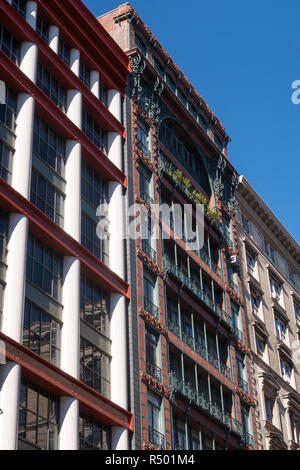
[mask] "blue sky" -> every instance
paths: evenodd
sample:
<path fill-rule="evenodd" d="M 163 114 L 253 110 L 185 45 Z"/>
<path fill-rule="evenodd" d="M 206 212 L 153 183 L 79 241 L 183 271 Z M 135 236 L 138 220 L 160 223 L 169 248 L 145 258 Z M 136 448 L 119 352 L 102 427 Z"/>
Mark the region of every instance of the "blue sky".
<path fill-rule="evenodd" d="M 190 0 L 186 2 L 175 0 L 132 0 L 131 4 L 223 123 L 232 140 L 229 146 L 229 158 L 239 173 L 244 175 L 295 239 L 300 242 L 299 204 L 300 186 L 300 105 L 291 104 L 292 82 L 300 79 L 300 0 L 254 0 L 248 2 L 237 0 L 220 0 L 208 1 Z M 122 3 L 111 0 L 83 0 L 87 7 L 97 16 L 115 8 Z"/>

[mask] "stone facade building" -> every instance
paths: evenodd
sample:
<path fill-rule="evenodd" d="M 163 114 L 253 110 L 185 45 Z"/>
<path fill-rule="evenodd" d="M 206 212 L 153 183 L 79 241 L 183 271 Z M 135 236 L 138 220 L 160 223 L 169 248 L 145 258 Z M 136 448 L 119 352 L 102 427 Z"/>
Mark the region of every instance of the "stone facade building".
<path fill-rule="evenodd" d="M 253 387 L 256 391 L 258 436 L 260 448 L 271 450 L 278 449 L 299 449 L 300 415 L 300 343 L 299 339 L 300 327 L 300 247 L 245 178 L 241 175 L 238 190 L 237 230 L 240 260 L 240 274 L 242 278 L 247 318 L 247 331 L 253 359 Z"/>

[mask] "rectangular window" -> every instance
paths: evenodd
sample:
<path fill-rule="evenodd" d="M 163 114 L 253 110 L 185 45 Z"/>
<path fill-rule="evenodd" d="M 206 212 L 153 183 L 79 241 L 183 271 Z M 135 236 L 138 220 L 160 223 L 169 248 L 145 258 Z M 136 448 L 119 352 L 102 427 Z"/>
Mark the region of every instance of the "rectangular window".
<path fill-rule="evenodd" d="M 162 65 L 155 57 L 153 60 L 153 65 L 155 69 L 160 75 L 164 80 L 165 72 L 164 67 Z"/>
<path fill-rule="evenodd" d="M 154 378 L 160 382 L 162 380 L 160 367 L 158 366 L 159 362 L 159 354 L 158 350 L 159 336 L 152 331 L 146 328 L 146 365 L 147 373 Z"/>
<path fill-rule="evenodd" d="M 274 264 L 275 265 L 277 265 L 277 254 L 276 250 L 269 242 L 265 240 L 265 252 L 268 257 Z"/>
<path fill-rule="evenodd" d="M 108 105 L 108 92 L 106 87 L 100 80 L 99 87 L 99 98 L 102 103 L 107 107 Z"/>
<path fill-rule="evenodd" d="M 172 90 L 175 94 L 176 92 L 176 84 L 175 82 L 169 73 L 166 73 L 166 82 Z"/>
<path fill-rule="evenodd" d="M 26 17 L 26 0 L 12 0 L 12 5 L 20 15 L 24 18 Z"/>
<path fill-rule="evenodd" d="M 31 282 L 59 301 L 61 300 L 62 274 L 63 268 L 62 257 L 60 256 L 44 243 L 31 234 L 28 236 L 27 260 L 27 280 Z"/>
<path fill-rule="evenodd" d="M 28 301 L 26 299 L 25 304 L 24 322 L 23 331 L 23 345 L 53 364 L 59 367 L 60 355 L 60 324 L 48 314 Z"/>
<path fill-rule="evenodd" d="M 80 74 L 79 76 L 80 78 L 87 87 L 90 88 L 91 84 L 90 77 L 90 71 L 89 69 L 84 63 L 80 62 Z"/>
<path fill-rule="evenodd" d="M 70 49 L 62 39 L 60 37 L 59 41 L 59 45 L 58 54 L 61 59 L 69 66 L 70 66 Z"/>
<path fill-rule="evenodd" d="M 80 450 L 107 450 L 111 449 L 111 430 L 106 426 L 102 425 L 102 424 L 86 414 L 81 412 L 79 418 L 79 446 Z"/>
<path fill-rule="evenodd" d="M 187 98 L 185 94 L 182 89 L 181 90 L 178 86 L 177 89 L 177 96 L 179 99 L 183 104 L 185 107 L 187 104 Z"/>
<path fill-rule="evenodd" d="M 82 211 L 81 220 L 81 241 L 82 245 L 90 251 L 94 255 L 99 259 L 106 264 L 108 264 L 109 257 L 108 254 L 108 240 L 100 239 L 97 234 L 97 223 L 89 217 L 86 213 Z"/>
<path fill-rule="evenodd" d="M 148 270 L 144 269 L 143 285 L 144 297 L 149 300 L 153 303 L 155 303 L 156 297 L 156 280 L 154 277 Z"/>
<path fill-rule="evenodd" d="M 101 126 L 83 109 L 82 124 L 82 128 L 83 132 L 100 150 L 106 154 L 108 149 L 107 146 L 107 131 L 101 128 Z"/>
<path fill-rule="evenodd" d="M 252 313 L 259 315 L 259 313 L 261 302 L 261 296 L 257 295 L 252 291 L 250 289 L 250 297 Z"/>
<path fill-rule="evenodd" d="M 256 260 L 255 256 L 253 256 L 248 250 L 246 253 L 247 266 L 249 274 L 250 272 L 253 276 L 255 272 Z"/>
<path fill-rule="evenodd" d="M 56 134 L 40 117 L 36 115 L 34 125 L 33 148 L 33 152 L 38 156 L 44 161 L 58 173 L 62 176 L 64 176 L 65 157 L 66 155 L 65 140 Z"/>
<path fill-rule="evenodd" d="M 198 113 L 198 117 L 197 118 L 198 122 L 205 132 L 209 132 L 208 131 L 209 128 L 207 123 L 206 121 L 202 115 Z"/>
<path fill-rule="evenodd" d="M 147 47 L 145 43 L 139 35 L 135 34 L 135 45 L 142 53 L 146 58 L 147 56 Z"/>
<path fill-rule="evenodd" d="M 214 141 L 217 146 L 221 152 L 223 152 L 224 146 L 222 141 L 220 137 L 215 133 L 214 134 Z"/>
<path fill-rule="evenodd" d="M 249 423 L 250 413 L 250 408 L 248 405 L 241 403 L 241 411 L 242 425 L 243 435 L 250 434 L 250 427 Z"/>
<path fill-rule="evenodd" d="M 12 172 L 13 158 L 13 151 L 6 144 L 1 141 L 0 142 L 0 177 L 6 181 L 6 182 L 10 183 L 11 179 Z"/>
<path fill-rule="evenodd" d="M 14 133 L 16 125 L 15 122 L 17 107 L 17 94 L 6 85 L 6 101 L 5 105 L 1 105 L 0 108 L 0 122 L 4 124 L 7 127 Z"/>
<path fill-rule="evenodd" d="M 195 119 L 196 121 L 197 119 L 197 110 L 195 106 L 190 102 L 188 104 L 188 108 L 190 112 Z"/>
<path fill-rule="evenodd" d="M 95 209 L 101 204 L 108 202 L 108 183 L 101 176 L 92 166 L 88 164 L 86 160 L 82 159 L 81 187 L 82 195 Z"/>
<path fill-rule="evenodd" d="M 252 232 L 251 221 L 249 220 L 242 214 L 242 225 L 246 233 L 250 236 L 251 236 Z"/>
<path fill-rule="evenodd" d="M 287 341 L 287 324 L 282 321 L 277 317 L 275 315 L 275 320 L 276 336 L 281 340 L 285 342 Z"/>
<path fill-rule="evenodd" d="M 273 298 L 278 301 L 280 300 L 281 296 L 282 287 L 281 286 L 274 278 L 270 277 L 270 284 L 271 294 L 272 298 Z"/>
<path fill-rule="evenodd" d="M 265 350 L 266 343 L 265 339 L 263 339 L 259 336 L 257 334 L 256 339 L 256 343 L 257 355 L 262 358 L 263 358 Z"/>
<path fill-rule="evenodd" d="M 8 215 L 1 210 L 0 211 L 0 260 L 1 262 L 5 262 L 6 258 L 6 246 L 7 242 L 8 226 Z"/>
<path fill-rule="evenodd" d="M 266 415 L 267 419 L 271 424 L 273 421 L 273 413 L 274 403 L 274 399 L 269 397 L 265 396 L 265 401 Z"/>
<path fill-rule="evenodd" d="M 103 353 L 100 349 L 93 345 L 85 339 L 81 337 L 80 344 L 80 380 L 93 389 L 108 398 L 110 397 L 110 360 L 108 356 Z"/>
<path fill-rule="evenodd" d="M 295 301 L 294 304 L 294 309 L 296 320 L 300 321 L 300 304 L 296 303 Z"/>
<path fill-rule="evenodd" d="M 161 398 L 152 392 L 147 392 L 147 404 L 148 430 L 148 434 L 149 442 L 154 445 L 160 449 L 163 449 L 165 445 L 164 435 L 162 434 L 161 413 Z"/>
<path fill-rule="evenodd" d="M 152 188 L 151 184 L 152 176 L 151 172 L 144 167 L 145 166 L 140 166 L 139 171 L 139 180 L 140 192 L 140 196 L 145 202 L 149 204 L 153 204 L 152 193 Z"/>
<path fill-rule="evenodd" d="M 31 186 L 31 194 L 30 198 L 31 202 L 35 205 L 58 225 L 63 227 L 64 196 L 58 191 L 42 176 L 33 169 L 32 171 Z"/>
<path fill-rule="evenodd" d="M 19 415 L 19 427 L 18 431 L 19 441 L 19 450 L 27 443 L 36 449 L 47 450 L 58 450 L 59 416 L 59 399 L 48 391 L 42 389 L 36 385 L 22 378 L 20 394 Z M 23 445 L 21 441 L 25 441 Z"/>
<path fill-rule="evenodd" d="M 297 277 L 296 273 L 289 268 L 288 273 L 289 271 L 289 277 L 290 281 L 293 286 L 293 287 L 297 288 Z"/>
<path fill-rule="evenodd" d="M 282 378 L 289 383 L 291 382 L 292 374 L 292 366 L 282 359 L 280 359 L 280 363 Z"/>
<path fill-rule="evenodd" d="M 140 120 L 139 119 L 137 126 L 137 131 L 138 147 L 142 150 L 144 155 L 145 155 L 151 159 L 151 155 L 150 136 L 150 129 L 148 125 Z"/>
<path fill-rule="evenodd" d="M 5 54 L 17 65 L 19 65 L 20 59 L 20 43 L 6 27 L 1 23 L 0 24 L 0 48 L 3 52 Z"/>
<path fill-rule="evenodd" d="M 67 93 L 65 89 L 54 77 L 44 66 L 44 65 L 38 62 L 37 73 L 37 86 L 66 114 L 67 100 Z"/>
<path fill-rule="evenodd" d="M 83 275 L 81 275 L 80 300 L 80 317 L 91 326 L 109 338 L 110 334 L 110 302 L 109 304 L 110 296 L 92 281 L 88 279 Z"/>
<path fill-rule="evenodd" d="M 36 27 L 36 31 L 43 40 L 48 44 L 49 40 L 49 26 L 38 14 L 37 18 Z"/>

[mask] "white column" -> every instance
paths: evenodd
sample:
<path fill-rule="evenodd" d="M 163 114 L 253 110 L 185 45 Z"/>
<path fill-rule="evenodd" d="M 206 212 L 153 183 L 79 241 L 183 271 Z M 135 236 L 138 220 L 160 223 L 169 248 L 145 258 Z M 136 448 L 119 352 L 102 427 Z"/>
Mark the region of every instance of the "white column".
<path fill-rule="evenodd" d="M 78 450 L 79 431 L 79 427 L 78 423 L 79 419 L 79 403 L 76 399 L 69 397 L 62 397 L 60 400 L 60 420 L 59 443 L 59 450 Z"/>
<path fill-rule="evenodd" d="M 79 352 L 80 330 L 80 262 L 76 257 L 64 257 L 62 302 L 64 307 L 62 316 L 63 326 L 61 330 L 61 369 L 75 378 L 79 378 Z"/>
<path fill-rule="evenodd" d="M 20 69 L 29 79 L 35 83 L 36 81 L 37 64 L 38 50 L 37 46 L 33 43 L 29 42 L 22 42 L 20 50 Z"/>
<path fill-rule="evenodd" d="M 6 1 L 10 4 L 12 4 L 12 0 L 8 0 Z"/>
<path fill-rule="evenodd" d="M 75 125 L 81 129 L 82 125 L 82 97 L 81 93 L 77 90 L 72 89 L 67 91 L 67 115 L 68 117 Z"/>
<path fill-rule="evenodd" d="M 2 328 L 3 333 L 18 342 L 22 342 L 23 316 L 25 293 L 25 286 L 26 266 L 27 244 L 28 222 L 27 217 L 21 214 L 10 214 L 9 219 L 8 239 L 7 250 L 7 261 L 6 284 L 3 307 Z"/>
<path fill-rule="evenodd" d="M 73 72 L 79 77 L 80 71 L 80 51 L 76 49 L 71 49 L 70 54 L 70 67 Z"/>
<path fill-rule="evenodd" d="M 115 293 L 111 295 L 111 338 L 112 342 L 111 379 L 111 400 L 123 408 L 128 409 L 127 337 L 127 317 L 126 300 L 124 296 Z M 109 252 L 109 260 L 110 269 L 125 280 L 125 209 L 122 184 L 115 182 L 109 182 L 109 213 L 110 229 Z M 122 170 L 122 139 L 119 134 L 112 132 L 108 135 L 109 158 L 118 168 Z M 113 448 L 119 450 L 124 450 L 128 449 L 128 431 L 123 428 L 112 428 L 112 438 Z M 111 89 L 108 93 L 109 111 L 121 122 L 121 97 L 119 92 Z"/>
<path fill-rule="evenodd" d="M 28 200 L 30 197 L 30 188 L 31 178 L 32 156 L 33 134 L 34 121 L 35 101 L 31 95 L 22 93 L 18 95 L 17 106 L 16 128 L 17 128 L 15 147 L 15 151 L 13 161 L 12 186 Z"/>
<path fill-rule="evenodd" d="M 59 46 L 59 29 L 57 26 L 53 25 L 52 24 L 49 28 L 49 47 L 57 54 L 58 54 Z"/>
<path fill-rule="evenodd" d="M 0 366 L 0 408 L 2 412 L 0 415 L 0 450 L 17 450 L 18 419 L 19 401 L 20 386 L 21 368 L 18 364 L 10 362 L 10 363 Z"/>
<path fill-rule="evenodd" d="M 34 30 L 36 29 L 37 11 L 37 3 L 34 1 L 30 1 L 27 1 L 26 6 L 26 18 L 25 18 L 27 22 Z"/>
<path fill-rule="evenodd" d="M 80 343 L 80 261 L 75 257 L 65 256 L 63 264 L 63 285 L 62 294 L 63 312 L 62 317 L 63 325 L 61 331 L 61 369 L 75 378 L 79 379 Z M 81 145 L 77 141 L 69 140 L 66 143 L 66 155 L 65 176 L 66 182 L 64 214 L 64 230 L 76 240 L 80 242 L 81 236 Z M 63 397 L 60 401 L 60 421 L 59 448 L 62 450 L 74 450 L 78 449 L 78 432 L 79 404 L 78 400 L 68 397 Z M 67 115 L 81 130 L 82 110 L 82 98 L 80 93 L 76 90 L 68 90 L 67 97 Z"/>
<path fill-rule="evenodd" d="M 99 99 L 100 82 L 99 77 L 99 72 L 95 71 L 91 71 L 90 74 L 90 87 L 93 94 Z"/>

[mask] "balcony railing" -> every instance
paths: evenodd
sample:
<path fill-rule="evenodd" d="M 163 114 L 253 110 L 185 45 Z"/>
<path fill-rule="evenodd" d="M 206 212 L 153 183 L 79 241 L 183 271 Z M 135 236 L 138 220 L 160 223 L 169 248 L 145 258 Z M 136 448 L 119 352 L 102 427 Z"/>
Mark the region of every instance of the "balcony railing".
<path fill-rule="evenodd" d="M 236 327 L 233 327 L 232 332 L 235 337 L 243 343 L 244 343 L 244 336 L 243 332 Z"/>
<path fill-rule="evenodd" d="M 159 382 L 161 382 L 162 378 L 162 372 L 160 368 L 157 365 L 150 361 L 147 361 L 146 364 L 146 370 L 149 375 L 154 378 Z"/>
<path fill-rule="evenodd" d="M 148 427 L 148 439 L 149 443 L 162 450 L 166 449 L 165 448 L 165 439 L 164 435 L 151 427 Z"/>
<path fill-rule="evenodd" d="M 247 432 L 243 432 L 242 439 L 243 443 L 252 448 L 253 450 L 255 445 L 254 438 L 254 437 L 248 433 Z"/>
<path fill-rule="evenodd" d="M 150 160 L 152 159 L 152 155 L 150 150 L 147 145 L 146 145 L 140 140 L 138 140 L 138 147 L 141 151 L 142 149 L 143 154 L 149 158 Z"/>
<path fill-rule="evenodd" d="M 237 377 L 238 385 L 242 390 L 248 394 L 249 394 L 249 385 L 244 379 L 239 376 Z"/>
<path fill-rule="evenodd" d="M 159 165 L 159 169 L 164 172 L 166 176 L 170 178 L 175 184 L 176 186 L 191 202 L 196 204 L 199 203 L 199 198 L 200 194 L 190 181 L 182 173 L 165 155 L 160 154 Z M 210 218 L 208 214 L 205 211 L 205 216 L 206 216 L 210 224 L 214 226 L 222 234 L 222 227 L 219 221 L 215 218 Z M 189 182 L 187 185 L 187 179 Z"/>
<path fill-rule="evenodd" d="M 209 308 L 214 314 L 228 326 L 231 328 L 232 326 L 232 322 L 231 318 L 221 307 L 217 302 L 213 301 L 212 297 L 204 291 L 196 281 L 188 277 L 186 272 L 183 271 L 180 267 L 176 266 L 175 261 L 164 255 L 163 262 L 165 271 L 169 272 L 175 277 L 193 293 L 197 298 L 201 300 L 205 307 Z"/>
<path fill-rule="evenodd" d="M 217 356 L 209 352 L 203 343 L 195 342 L 195 349 L 194 346 L 194 341 L 193 337 L 181 329 L 178 323 L 168 319 L 167 325 L 168 323 L 168 329 L 180 339 L 188 346 L 193 349 L 205 360 L 216 368 L 216 369 L 230 380 L 232 380 L 231 369 L 225 364 L 220 360 L 219 360 Z"/>
<path fill-rule="evenodd" d="M 146 240 L 142 240 L 142 249 L 145 254 L 155 263 L 157 262 L 157 256 L 156 252 L 149 244 Z"/>
<path fill-rule="evenodd" d="M 149 194 L 142 190 L 140 190 L 140 198 L 144 200 L 146 204 L 150 205 L 154 204 L 154 202 L 153 198 L 150 197 Z"/>
<path fill-rule="evenodd" d="M 159 309 L 151 300 L 146 297 L 144 297 L 144 310 L 148 312 L 149 314 L 153 316 L 158 320 L 159 320 Z"/>
<path fill-rule="evenodd" d="M 234 243 L 232 239 L 224 233 L 223 232 L 223 237 L 225 241 L 230 247 L 232 249 L 234 249 Z"/>
<path fill-rule="evenodd" d="M 238 295 L 239 295 L 239 288 L 237 284 L 231 279 L 229 279 L 228 282 L 230 288 Z"/>
<path fill-rule="evenodd" d="M 179 377 L 173 371 L 169 375 L 169 388 L 173 389 L 175 393 L 179 393 L 189 400 L 196 406 L 200 408 L 216 419 L 218 421 L 223 424 L 231 430 L 233 426 L 232 419 L 229 413 L 224 411 L 216 404 L 211 402 L 206 394 L 200 391 L 197 391 L 190 386 L 190 384 L 186 383 Z"/>

